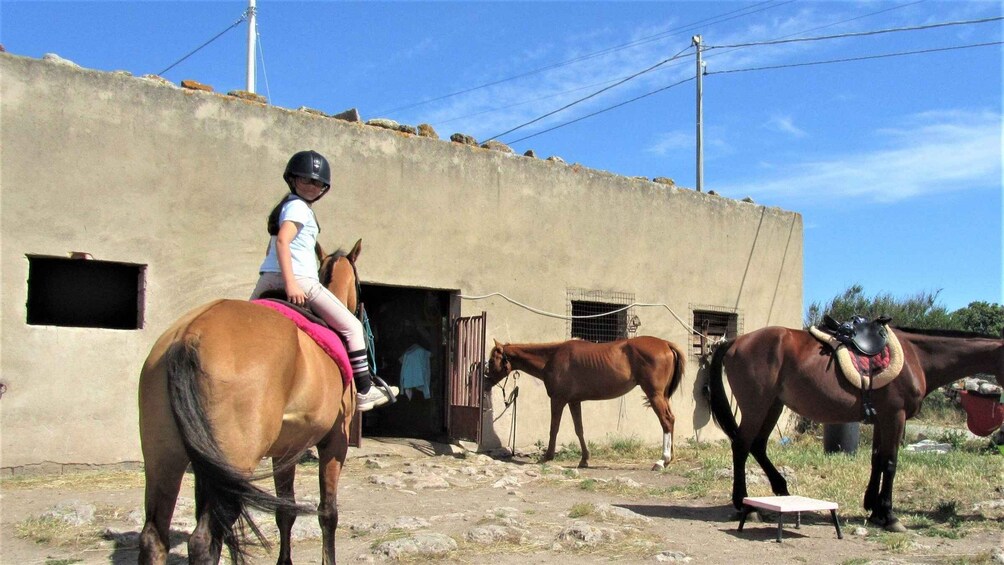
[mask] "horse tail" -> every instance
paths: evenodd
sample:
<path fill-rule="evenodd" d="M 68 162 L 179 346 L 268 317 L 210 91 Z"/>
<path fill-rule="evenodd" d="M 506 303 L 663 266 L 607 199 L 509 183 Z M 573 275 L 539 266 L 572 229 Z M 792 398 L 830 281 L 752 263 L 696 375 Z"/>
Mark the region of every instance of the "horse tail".
<path fill-rule="evenodd" d="M 709 370 L 709 380 L 710 404 L 713 418 L 719 426 L 731 440 L 735 439 L 738 433 L 738 426 L 734 416 L 724 388 L 723 365 L 723 358 L 734 342 L 724 341 L 717 345 L 713 353 Z"/>
<path fill-rule="evenodd" d="M 670 383 L 665 392 L 666 399 L 671 397 L 677 389 L 682 381 L 686 367 L 686 356 L 682 349 L 671 342 L 667 342 L 670 348 L 673 352 L 675 356 L 674 371 Z"/>
<path fill-rule="evenodd" d="M 223 539 L 235 564 L 243 564 L 249 556 L 245 546 L 247 530 L 251 531 L 261 546 L 270 548 L 271 544 L 251 518 L 249 511 L 250 507 L 273 512 L 279 509 L 288 509 L 298 512 L 306 510 L 289 501 L 281 499 L 251 484 L 249 476 L 229 463 L 214 436 L 211 424 L 200 399 L 199 380 L 206 377 L 199 353 L 199 337 L 189 334 L 173 345 L 166 354 L 167 376 L 171 409 L 195 475 L 195 491 L 197 513 L 205 508 L 209 510 L 210 530 L 214 539 Z"/>

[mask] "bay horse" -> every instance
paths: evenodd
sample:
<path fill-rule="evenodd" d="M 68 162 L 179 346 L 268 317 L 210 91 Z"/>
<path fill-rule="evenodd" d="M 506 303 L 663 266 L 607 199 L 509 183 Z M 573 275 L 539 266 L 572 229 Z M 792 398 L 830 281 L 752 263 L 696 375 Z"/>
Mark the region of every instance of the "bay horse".
<path fill-rule="evenodd" d="M 247 560 L 246 529 L 250 529 L 265 548 L 270 545 L 249 515 L 250 506 L 275 512 L 280 537 L 279 564 L 290 563 L 290 532 L 297 514 L 315 512 L 294 502 L 295 466 L 305 449 L 318 446 L 320 502 L 316 511 L 322 532 L 322 563 L 335 564 L 335 531 L 338 521 L 336 494 L 339 477 L 347 455 L 350 422 L 357 406 L 350 374 L 346 382 L 335 361 L 289 319 L 269 308 L 241 300 L 216 300 L 192 310 L 173 324 L 155 343 L 141 371 L 139 386 L 140 435 L 145 469 L 145 524 L 140 535 L 139 564 L 165 564 L 168 558 L 170 525 L 185 470 L 190 461 L 194 472 L 197 524 L 188 541 L 189 563 L 218 563 L 225 544 L 235 564 Z M 359 285 L 354 265 L 361 251 L 361 240 L 346 254 L 340 251 L 325 257 L 319 247 L 315 250 L 321 260 L 321 282 L 352 310 L 356 311 Z M 251 483 L 262 458 L 271 456 L 276 497 Z"/>
<path fill-rule="evenodd" d="M 580 468 L 588 467 L 589 452 L 583 434 L 581 402 L 591 400 L 606 400 L 620 397 L 639 385 L 645 394 L 663 429 L 663 453 L 655 468 L 662 468 L 672 460 L 673 450 L 672 436 L 675 420 L 668 400 L 678 387 L 685 371 L 686 355 L 676 344 L 654 337 L 642 336 L 604 343 L 595 343 L 581 340 L 536 344 L 501 344 L 496 340 L 488 361 L 485 378 L 488 387 L 494 386 L 513 371 L 522 371 L 542 380 L 550 400 L 551 415 L 549 443 L 542 461 L 551 461 L 555 456 L 556 438 L 564 408 L 568 405 L 581 449 Z"/>
<path fill-rule="evenodd" d="M 764 328 L 719 344 L 714 351 L 709 371 L 710 400 L 713 416 L 732 443 L 734 481 L 731 502 L 740 511 L 747 493 L 745 463 L 751 453 L 765 473 L 775 495 L 789 495 L 787 484 L 766 454 L 767 440 L 785 405 L 796 413 L 819 423 L 847 423 L 861 420 L 863 413 L 862 393 L 839 374 L 830 349 L 806 331 L 774 326 Z M 905 421 L 918 413 L 923 399 L 934 390 L 962 377 L 976 373 L 1004 374 L 1004 342 L 1001 338 L 959 331 L 892 328 L 902 347 L 904 362 L 900 375 L 886 386 L 870 391 L 870 402 L 875 411 L 870 478 L 864 495 L 863 506 L 870 514 L 868 521 L 893 533 L 907 530 L 893 513 L 892 494 L 897 465 L 898 449 L 904 437 Z M 724 388 L 723 368 L 741 416 L 741 423 L 737 424 Z"/>

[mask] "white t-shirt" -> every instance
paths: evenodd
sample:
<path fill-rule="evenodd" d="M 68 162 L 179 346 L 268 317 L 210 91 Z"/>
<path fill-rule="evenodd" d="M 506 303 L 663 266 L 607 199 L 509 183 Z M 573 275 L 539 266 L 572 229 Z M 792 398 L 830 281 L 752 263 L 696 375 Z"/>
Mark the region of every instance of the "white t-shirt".
<path fill-rule="evenodd" d="M 290 244 L 293 272 L 294 276 L 314 279 L 318 279 L 318 267 L 315 252 L 315 246 L 319 228 L 314 213 L 307 203 L 300 199 L 291 199 L 283 205 L 279 217 L 279 225 L 287 221 L 291 221 L 297 224 L 300 229 Z M 259 269 L 261 273 L 269 272 L 280 273 L 281 271 L 276 253 L 276 236 L 271 236 L 269 243 L 266 256 Z"/>

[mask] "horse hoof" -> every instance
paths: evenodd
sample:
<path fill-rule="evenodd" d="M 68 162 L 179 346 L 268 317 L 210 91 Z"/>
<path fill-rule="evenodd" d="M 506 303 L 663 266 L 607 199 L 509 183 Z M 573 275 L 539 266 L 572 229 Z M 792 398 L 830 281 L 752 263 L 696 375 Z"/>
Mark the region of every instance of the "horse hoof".
<path fill-rule="evenodd" d="M 897 533 L 904 533 L 908 531 L 901 521 L 897 519 L 893 519 L 884 526 L 885 531 Z"/>
<path fill-rule="evenodd" d="M 579 465 L 578 463 L 578 468 L 588 468 L 588 462 L 584 461 L 580 461 Z"/>
<path fill-rule="evenodd" d="M 908 531 L 899 519 L 894 517 L 890 519 L 880 519 L 873 516 L 868 518 L 868 522 L 874 525 L 881 527 L 886 531 L 896 533 L 904 533 Z"/>
<path fill-rule="evenodd" d="M 654 471 L 660 471 L 665 469 L 665 463 L 662 461 L 657 461 L 654 465 L 651 470 Z"/>

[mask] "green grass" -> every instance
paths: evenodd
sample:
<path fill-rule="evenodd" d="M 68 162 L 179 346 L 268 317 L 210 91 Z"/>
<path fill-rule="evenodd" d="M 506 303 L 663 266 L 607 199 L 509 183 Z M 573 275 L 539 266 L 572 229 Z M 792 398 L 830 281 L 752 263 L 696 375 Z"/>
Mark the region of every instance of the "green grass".
<path fill-rule="evenodd" d="M 999 520 L 1004 519 L 1004 510 L 970 511 L 977 503 L 1000 498 L 999 489 L 1004 489 L 1000 468 L 1004 468 L 1004 457 L 985 442 L 955 441 L 957 448 L 947 454 L 907 452 L 901 449 L 899 453 L 894 496 L 894 510 L 909 528 L 932 536 L 953 539 L 963 538 L 973 530 L 999 527 Z M 842 519 L 862 524 L 868 515 L 861 505 L 870 474 L 870 448 L 872 427 L 862 425 L 859 448 L 856 454 L 825 454 L 819 439 L 809 434 L 798 436 L 785 446 L 773 441 L 768 445 L 768 453 L 777 468 L 789 473 L 788 486 L 791 493 L 838 502 Z M 698 443 L 677 444 L 674 461 L 662 472 L 687 479 L 674 486 L 647 490 L 646 494 L 685 499 L 715 498 L 727 503 L 731 496 L 731 448 L 726 441 Z M 632 438 L 612 440 L 609 444 L 590 444 L 593 462 L 609 461 L 646 466 L 661 454 L 657 446 L 648 447 Z M 589 491 L 617 489 L 618 485 L 584 479 L 573 483 L 579 489 Z M 772 494 L 769 484 L 748 484 L 749 496 L 768 496 Z M 563 461 L 578 461 L 579 454 L 576 444 L 567 444 L 561 453 Z M 881 539 L 884 544 L 896 548 L 908 545 L 909 540 L 890 535 Z M 750 457 L 747 462 L 747 472 L 760 473 L 759 465 Z M 947 438 L 965 437 L 962 432 L 945 432 Z"/>
<path fill-rule="evenodd" d="M 938 388 L 925 398 L 920 411 L 914 419 L 919 423 L 930 425 L 962 427 L 966 425 L 966 414 L 959 403 L 945 395 L 945 388 Z"/>
<path fill-rule="evenodd" d="M 49 516 L 39 516 L 26 519 L 15 524 L 15 536 L 39 544 L 63 547 L 68 546 L 78 546 L 93 543 L 100 539 L 100 533 L 93 527 L 68 525 L 64 520 Z"/>
<path fill-rule="evenodd" d="M 591 441 L 586 442 L 592 459 L 637 460 L 653 460 L 661 458 L 661 452 L 658 448 L 647 445 L 640 439 L 636 437 L 618 437 L 614 436 L 602 443 L 595 443 Z M 563 445 L 561 450 L 556 453 L 555 460 L 565 462 L 581 460 L 581 450 L 578 442 L 570 442 Z"/>

